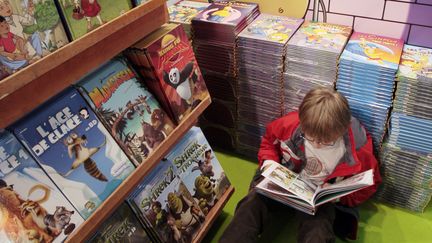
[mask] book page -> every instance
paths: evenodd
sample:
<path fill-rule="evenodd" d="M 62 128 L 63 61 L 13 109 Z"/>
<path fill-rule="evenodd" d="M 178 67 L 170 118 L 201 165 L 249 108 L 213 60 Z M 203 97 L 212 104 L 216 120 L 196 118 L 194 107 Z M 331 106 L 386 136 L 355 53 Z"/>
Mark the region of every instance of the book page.
<path fill-rule="evenodd" d="M 288 191 L 296 195 L 310 204 L 313 205 L 313 197 L 316 191 L 306 183 L 300 180 L 299 175 L 293 172 L 287 168 L 279 164 L 274 163 L 261 174 L 265 177 L 274 183 Z"/>
<path fill-rule="evenodd" d="M 330 199 L 335 199 L 353 192 L 357 190 L 374 184 L 373 177 L 373 170 L 371 169 L 358 174 L 357 174 L 333 184 L 326 183 L 318 187 L 318 188 L 314 196 L 315 203 L 319 198 L 331 194 L 335 194 Z M 342 196 L 340 192 L 344 192 Z"/>

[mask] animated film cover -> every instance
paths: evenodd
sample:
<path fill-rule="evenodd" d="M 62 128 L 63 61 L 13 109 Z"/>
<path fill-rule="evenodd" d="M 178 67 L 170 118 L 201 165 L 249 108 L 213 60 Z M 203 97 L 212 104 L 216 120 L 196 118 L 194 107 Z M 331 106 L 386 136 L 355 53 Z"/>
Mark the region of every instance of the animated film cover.
<path fill-rule="evenodd" d="M 4 131 L 0 133 L 0 242 L 61 242 L 83 222 L 83 218 L 75 210 L 41 168 L 26 151 L 26 150 L 11 133 Z"/>
<path fill-rule="evenodd" d="M 19 140 L 21 140 L 44 170 L 79 212 L 83 218 L 88 218 L 92 213 L 121 183 L 134 169 L 133 165 L 81 96 L 77 90 L 69 88 L 34 111 L 14 125 L 12 129 Z"/>
<path fill-rule="evenodd" d="M 207 140 L 199 127 L 192 127 L 190 130 L 174 148 L 170 152 L 167 156 L 168 160 L 172 161 L 180 178 L 185 184 L 188 189 L 191 193 L 195 200 L 199 205 L 202 211 L 207 215 L 212 208 L 229 187 L 230 183 Z"/>
<path fill-rule="evenodd" d="M 92 103 L 99 117 L 123 149 L 135 163 L 137 165 L 145 161 L 148 156 L 174 129 L 174 125 L 170 118 L 160 106 L 158 102 L 137 75 L 127 64 L 124 59 L 117 58 L 106 63 L 90 74 L 82 79 L 78 84 L 88 100 Z"/>
<path fill-rule="evenodd" d="M 193 1 L 189 1 L 185 0 L 187 1 L 182 1 L 178 2 L 175 4 L 168 7 L 168 11 L 170 16 L 170 21 L 175 23 L 182 24 L 186 24 L 190 25 L 192 20 L 198 13 L 207 8 L 210 4 L 208 3 L 199 2 Z"/>
<path fill-rule="evenodd" d="M 162 160 L 153 171 L 148 174 L 129 200 L 132 206 L 143 220 L 149 222 L 157 234 L 161 242 L 192 242 L 197 232 L 200 228 L 205 219 L 205 216 L 190 194 L 186 187 L 176 174 L 175 168 L 170 160 Z"/>
<path fill-rule="evenodd" d="M 134 213 L 131 209 L 128 204 L 122 203 L 113 213 L 102 225 L 97 231 L 97 232 L 89 242 L 96 243 L 109 243 L 113 242 L 132 243 L 151 243 L 150 239 L 147 234 L 143 227 Z"/>
<path fill-rule="evenodd" d="M 294 45 L 309 48 L 338 53 L 341 53 L 344 47 L 347 42 L 352 31 L 352 28 L 348 26 L 326 23 L 317 22 L 305 21 L 302 25 L 294 35 L 288 42 L 290 45 Z"/>
<path fill-rule="evenodd" d="M 54 0 L 37 1 L 29 0 L 0 0 L 0 25 L 2 25 L 0 36 L 2 40 L 3 51 L 0 54 L 0 70 L 1 76 L 7 76 L 31 64 L 68 43 L 68 39 L 60 19 L 60 16 L 55 5 Z"/>
<path fill-rule="evenodd" d="M 201 73 L 195 58 L 194 52 L 182 27 L 177 24 L 166 24 L 160 29 L 154 32 L 131 48 L 134 54 L 142 57 L 133 59 L 148 59 L 148 64 L 143 61 L 139 61 L 139 63 L 135 63 L 138 67 L 139 72 L 150 79 L 146 83 L 152 91 L 159 99 L 173 117 L 178 124 L 181 120 L 208 95 L 208 91 Z M 154 71 L 154 76 L 147 73 L 145 69 Z"/>
<path fill-rule="evenodd" d="M 125 13 L 132 8 L 132 2 L 129 0 L 56 0 L 67 25 L 69 33 L 74 41 L 75 40 L 94 29 Z"/>
<path fill-rule="evenodd" d="M 406 77 L 412 79 L 417 79 L 420 77 L 432 78 L 432 49 L 428 48 L 420 47 L 409 45 L 404 45 L 400 63 L 398 71 L 398 77 Z"/>
<path fill-rule="evenodd" d="M 266 14 L 260 14 L 257 18 L 240 33 L 238 37 L 247 37 L 259 40 L 279 43 L 284 44 L 286 43 L 300 26 L 303 22 L 303 19 L 292 18 L 283 16 L 279 16 Z"/>
<path fill-rule="evenodd" d="M 389 68 L 393 70 L 397 70 L 400 60 L 404 43 L 402 39 L 398 39 L 371 34 L 356 32 L 354 32 L 346 46 L 344 51 L 341 57 L 345 60 L 349 60 L 356 61 L 362 63 L 384 67 Z"/>
<path fill-rule="evenodd" d="M 257 3 L 235 2 L 237 1 L 232 2 L 226 1 L 218 1 L 213 3 L 195 17 L 193 21 L 201 21 L 213 23 L 217 23 L 225 25 L 236 26 L 240 25 L 257 7 Z"/>

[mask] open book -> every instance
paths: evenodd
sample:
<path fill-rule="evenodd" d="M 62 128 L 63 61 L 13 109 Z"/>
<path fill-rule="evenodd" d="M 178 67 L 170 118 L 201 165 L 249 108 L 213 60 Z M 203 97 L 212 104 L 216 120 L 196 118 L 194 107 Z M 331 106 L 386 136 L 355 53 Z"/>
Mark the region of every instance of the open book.
<path fill-rule="evenodd" d="M 277 163 L 274 163 L 261 174 L 265 177 L 256 187 L 257 192 L 285 204 L 309 214 L 314 215 L 318 206 L 349 194 L 374 184 L 373 177 L 373 170 L 371 169 L 336 182 L 332 184 L 326 183 L 320 186 L 316 186 L 310 182 L 304 179 L 298 174 Z"/>

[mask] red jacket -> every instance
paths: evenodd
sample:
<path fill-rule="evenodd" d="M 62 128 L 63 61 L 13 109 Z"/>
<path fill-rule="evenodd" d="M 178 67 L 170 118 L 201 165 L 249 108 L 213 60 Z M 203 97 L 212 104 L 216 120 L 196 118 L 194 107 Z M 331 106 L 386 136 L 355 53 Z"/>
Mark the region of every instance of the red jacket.
<path fill-rule="evenodd" d="M 344 136 L 344 140 L 346 147 L 346 152 L 334 170 L 325 180 L 326 182 L 333 178 L 350 176 L 369 169 L 374 169 L 374 178 L 375 184 L 371 186 L 350 194 L 340 199 L 340 203 L 351 207 L 355 206 L 365 201 L 375 193 L 381 180 L 377 161 L 373 153 L 372 139 L 357 119 L 352 118 L 350 127 L 348 131 Z M 300 121 L 297 112 L 292 112 L 268 124 L 265 135 L 264 134 L 258 154 L 259 163 L 261 167 L 264 160 L 273 160 L 283 164 L 294 171 L 300 172 L 305 164 L 304 143 L 299 125 Z"/>

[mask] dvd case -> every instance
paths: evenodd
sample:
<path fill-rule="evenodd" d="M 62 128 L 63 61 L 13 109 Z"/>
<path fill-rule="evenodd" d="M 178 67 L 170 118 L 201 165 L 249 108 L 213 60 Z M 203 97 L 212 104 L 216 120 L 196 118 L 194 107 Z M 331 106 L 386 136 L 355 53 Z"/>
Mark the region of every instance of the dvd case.
<path fill-rule="evenodd" d="M 85 220 L 77 213 L 71 204 L 58 189 L 42 169 L 30 155 L 17 139 L 10 133 L 5 131 L 0 133 L 0 213 L 1 217 L 0 228 L 0 238 L 2 242 L 34 242 L 37 238 L 39 242 L 63 242 L 67 237 L 76 228 Z"/>
<path fill-rule="evenodd" d="M 92 105 L 96 113 L 118 143 L 129 156 L 133 162 L 137 165 L 145 161 L 151 152 L 156 149 L 159 145 L 174 130 L 174 124 L 155 98 L 148 90 L 146 86 L 140 78 L 128 65 L 125 59 L 120 58 L 116 58 L 104 64 L 94 71 L 79 81 L 78 85 L 84 96 Z"/>
<path fill-rule="evenodd" d="M 158 98 L 165 110 L 170 114 L 174 121 L 178 123 L 186 117 L 204 98 L 208 96 L 208 91 L 198 65 L 196 61 L 194 53 L 189 41 L 181 25 L 175 24 L 165 24 L 159 29 L 137 43 L 126 51 L 127 55 L 137 68 L 138 72 L 146 78 L 146 83 L 149 88 Z"/>
<path fill-rule="evenodd" d="M 17 137 L 31 153 L 42 168 L 70 201 L 83 218 L 88 218 L 94 211 L 122 182 L 134 169 L 133 165 L 102 124 L 77 90 L 69 88 L 48 101 L 12 126 L 11 129 Z"/>

